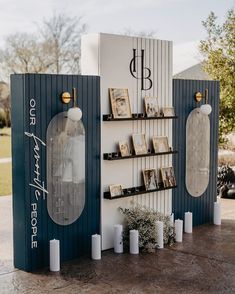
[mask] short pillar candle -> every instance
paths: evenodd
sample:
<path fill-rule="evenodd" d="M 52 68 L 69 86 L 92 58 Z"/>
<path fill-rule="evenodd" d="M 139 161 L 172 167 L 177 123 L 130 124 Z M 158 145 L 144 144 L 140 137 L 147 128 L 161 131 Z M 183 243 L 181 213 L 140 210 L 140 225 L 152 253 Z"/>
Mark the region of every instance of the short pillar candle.
<path fill-rule="evenodd" d="M 60 271 L 60 241 L 55 239 L 51 240 L 50 240 L 49 246 L 50 256 L 50 271 L 55 272 Z"/>
<path fill-rule="evenodd" d="M 158 221 L 156 222 L 157 238 L 157 248 L 160 249 L 164 248 L 163 233 L 163 223 L 162 221 Z"/>
<path fill-rule="evenodd" d="M 185 212 L 184 225 L 184 232 L 187 233 L 192 233 L 193 220 L 192 213 L 193 212 Z"/>
<path fill-rule="evenodd" d="M 92 259 L 95 260 L 100 260 L 101 258 L 101 236 L 97 234 L 93 235 L 92 236 Z"/>
<path fill-rule="evenodd" d="M 182 242 L 183 234 L 183 220 L 178 219 L 176 220 L 175 221 L 175 238 L 176 242 Z"/>
<path fill-rule="evenodd" d="M 123 226 L 120 224 L 116 224 L 118 225 L 114 225 L 114 252 L 117 253 L 123 253 L 123 235 L 122 237 L 123 231 Z"/>
<path fill-rule="evenodd" d="M 214 215 L 213 220 L 215 225 L 221 225 L 221 204 L 218 202 L 214 202 Z"/>
<path fill-rule="evenodd" d="M 130 247 L 130 254 L 139 254 L 139 234 L 138 230 L 131 230 L 129 231 Z"/>

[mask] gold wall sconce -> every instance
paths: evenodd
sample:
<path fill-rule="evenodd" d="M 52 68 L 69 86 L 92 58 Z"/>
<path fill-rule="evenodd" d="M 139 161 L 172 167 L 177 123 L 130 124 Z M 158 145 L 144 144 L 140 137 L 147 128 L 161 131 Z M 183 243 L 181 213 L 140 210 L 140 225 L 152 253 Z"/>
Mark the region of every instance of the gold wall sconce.
<path fill-rule="evenodd" d="M 70 103 L 71 99 L 75 100 L 74 101 L 74 107 L 76 107 L 76 98 L 77 100 L 76 92 L 76 88 L 73 88 L 72 91 L 72 95 L 68 92 L 63 92 L 61 95 L 61 97 L 62 103 L 66 104 Z"/>
<path fill-rule="evenodd" d="M 205 99 L 205 104 L 201 105 L 200 109 L 203 114 L 208 115 L 211 113 L 212 109 L 211 105 L 209 104 L 208 103 L 208 89 L 205 89 L 205 95 L 203 96 L 204 95 L 200 92 L 199 91 L 194 94 L 194 99 L 195 97 L 196 102 L 200 102 L 204 97 Z"/>
<path fill-rule="evenodd" d="M 62 103 L 66 104 L 70 103 L 71 99 L 73 99 L 74 105 L 68 111 L 68 118 L 74 121 L 79 121 L 82 117 L 82 113 L 81 109 L 77 106 L 77 101 L 76 88 L 73 88 L 72 91 L 72 95 L 68 92 L 63 92 L 61 95 L 61 99 Z"/>
<path fill-rule="evenodd" d="M 208 89 L 205 89 L 205 95 L 203 96 L 204 95 L 200 92 L 199 91 L 195 93 L 194 97 L 196 101 L 196 102 L 200 102 L 204 97 L 205 99 L 205 104 L 209 103 L 208 102 Z"/>

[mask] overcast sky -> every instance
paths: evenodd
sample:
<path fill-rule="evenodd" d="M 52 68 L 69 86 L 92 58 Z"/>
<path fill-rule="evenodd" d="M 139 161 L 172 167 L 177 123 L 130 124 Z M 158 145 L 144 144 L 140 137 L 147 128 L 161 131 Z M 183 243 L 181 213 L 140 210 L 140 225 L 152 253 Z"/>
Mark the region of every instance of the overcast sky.
<path fill-rule="evenodd" d="M 63 12 L 72 16 L 83 16 L 83 21 L 88 24 L 88 32 L 98 32 L 121 33 L 126 29 L 130 29 L 134 31 L 156 31 L 156 37 L 160 39 L 173 40 L 174 44 L 174 72 L 176 73 L 198 62 L 199 58 L 197 47 L 199 40 L 205 37 L 205 33 L 200 22 L 207 17 L 210 11 L 214 11 L 219 18 L 220 22 L 223 21 L 227 10 L 235 5 L 235 0 L 114 0 L 40 0 L 36 1 L 32 0 L 0 0 L 0 46 L 4 46 L 4 40 L 7 35 L 18 32 L 30 32 L 34 30 L 34 22 L 40 23 L 43 18 L 48 18 L 55 12 Z"/>

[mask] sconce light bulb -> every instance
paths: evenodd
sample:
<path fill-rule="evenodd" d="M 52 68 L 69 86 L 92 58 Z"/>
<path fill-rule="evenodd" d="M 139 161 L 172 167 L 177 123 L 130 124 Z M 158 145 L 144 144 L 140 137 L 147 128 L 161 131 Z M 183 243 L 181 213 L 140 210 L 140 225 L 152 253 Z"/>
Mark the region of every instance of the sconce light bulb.
<path fill-rule="evenodd" d="M 211 105 L 209 104 L 204 104 L 202 105 L 201 105 L 200 109 L 203 114 L 208 115 L 211 113 L 212 109 Z"/>
<path fill-rule="evenodd" d="M 68 118 L 72 120 L 73 121 L 79 121 L 82 117 L 82 113 L 81 109 L 77 107 L 72 107 L 74 108 L 70 108 L 68 111 Z"/>

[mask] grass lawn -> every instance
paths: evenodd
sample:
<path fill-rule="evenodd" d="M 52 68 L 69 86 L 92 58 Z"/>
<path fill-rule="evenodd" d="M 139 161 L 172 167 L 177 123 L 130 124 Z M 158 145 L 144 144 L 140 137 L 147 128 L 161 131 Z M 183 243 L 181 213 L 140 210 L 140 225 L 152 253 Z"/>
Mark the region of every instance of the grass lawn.
<path fill-rule="evenodd" d="M 12 169 L 11 163 L 1 163 L 0 166 L 0 196 L 9 195 L 13 194 L 12 193 L 12 176 L 11 178 L 12 171 L 11 167 Z"/>
<path fill-rule="evenodd" d="M 5 129 L 0 129 L 0 158 L 9 157 L 11 157 L 11 128 L 3 128 Z"/>

